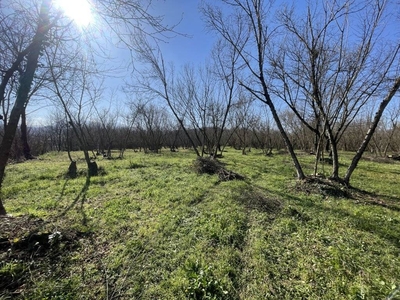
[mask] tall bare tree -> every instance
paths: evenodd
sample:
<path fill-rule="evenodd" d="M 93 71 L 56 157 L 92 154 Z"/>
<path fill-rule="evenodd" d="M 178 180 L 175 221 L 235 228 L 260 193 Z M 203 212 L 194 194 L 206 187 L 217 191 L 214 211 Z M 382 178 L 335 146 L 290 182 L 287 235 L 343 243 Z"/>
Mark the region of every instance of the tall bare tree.
<path fill-rule="evenodd" d="M 387 87 L 388 75 L 392 75 L 393 65 L 399 58 L 399 46 L 384 39 L 381 26 L 387 16 L 387 1 L 374 1 L 360 2 L 356 1 L 334 2 L 327 1 L 308 6 L 304 16 L 296 14 L 294 8 L 286 8 L 280 12 L 279 20 L 282 26 L 282 37 L 279 41 L 279 46 L 270 57 L 275 85 L 274 94 L 284 100 L 300 120 L 315 134 L 316 146 L 316 167 L 323 147 L 322 142 L 327 139 L 333 163 L 331 178 L 339 180 L 339 163 L 338 144 L 345 131 L 366 105 L 370 105 Z"/>
<path fill-rule="evenodd" d="M 140 79 L 138 77 L 139 85 L 129 87 L 136 92 L 148 95 L 151 99 L 156 98 L 161 99 L 165 102 L 182 129 L 189 140 L 197 156 L 200 156 L 197 145 L 191 135 L 189 134 L 188 125 L 185 120 L 187 116 L 188 109 L 181 101 L 177 101 L 177 97 L 182 91 L 177 89 L 176 82 L 176 78 L 173 65 L 166 63 L 160 48 L 157 44 L 153 45 L 145 38 L 143 36 L 141 41 L 138 45 L 139 48 L 137 53 L 139 58 L 146 66 L 144 70 L 141 70 Z"/>
<path fill-rule="evenodd" d="M 28 100 L 32 82 L 38 63 L 41 50 L 46 40 L 46 36 L 51 27 L 51 19 L 48 8 L 50 5 L 50 0 L 43 0 L 41 3 L 39 13 L 35 18 L 34 23 L 36 27 L 34 34 L 29 41 L 24 49 L 20 51 L 10 60 L 7 68 L 3 73 L 2 81 L 0 87 L 0 102 L 4 101 L 4 95 L 11 78 L 17 71 L 21 71 L 18 80 L 19 84 L 14 105 L 11 111 L 7 125 L 0 147 L 0 191 L 3 182 L 5 171 L 11 148 L 17 128 L 19 120 Z M 1 15 L 1 21 L 6 22 L 14 17 L 17 12 L 14 11 L 6 16 Z M 0 198 L 0 214 L 5 214 L 6 212 Z M 10 36 L 13 33 L 9 32 Z M 24 61 L 24 67 L 22 64 Z"/>
<path fill-rule="evenodd" d="M 73 27 L 73 22 L 64 15 L 62 11 L 56 8 L 52 0 L 24 0 L 18 1 L 2 0 L 0 10 L 0 37 L 0 49 L 15 50 L 6 52 L 7 61 L 1 61 L 2 78 L 0 85 L 0 106 L 11 89 L 14 75 L 19 84 L 16 93 L 15 100 L 7 121 L 7 126 L 0 147 L 0 190 L 11 148 L 19 121 L 28 101 L 34 76 L 38 69 L 38 63 L 44 50 L 48 47 L 57 43 L 70 44 L 74 45 L 76 40 L 86 38 L 86 47 L 94 44 L 97 39 L 92 35 L 94 31 L 90 30 L 81 31 L 77 34 L 79 30 L 71 31 L 74 35 L 66 36 L 62 39 L 58 39 L 59 35 L 53 33 L 64 29 L 68 31 Z M 173 28 L 161 25 L 162 17 L 154 16 L 148 12 L 151 1 L 131 1 L 103 0 L 101 1 L 92 1 L 94 13 L 104 28 L 108 28 L 112 34 L 103 34 L 101 38 L 110 37 L 109 42 L 117 41 L 126 48 L 135 52 L 135 38 L 138 34 L 164 38 L 166 32 L 171 32 Z M 97 44 L 88 53 L 95 49 L 103 55 L 101 45 Z M 0 200 L 0 214 L 5 214 L 5 208 Z M 19 46 L 13 49 L 14 44 Z M 97 27 L 92 30 L 101 28 Z"/>
<path fill-rule="evenodd" d="M 299 180 L 305 178 L 303 170 L 295 152 L 293 145 L 287 133 L 284 128 L 278 112 L 277 105 L 271 95 L 270 77 L 267 72 L 268 64 L 268 56 L 270 49 L 272 49 L 271 43 L 274 31 L 271 25 L 271 6 L 260 0 L 222 0 L 221 2 L 228 7 L 229 15 L 226 15 L 223 8 L 210 4 L 206 4 L 202 7 L 202 11 L 210 28 L 216 32 L 232 46 L 235 48 L 241 59 L 240 63 L 244 65 L 243 72 L 240 84 L 257 99 L 266 104 L 269 108 L 276 125 L 285 143 L 287 149 L 292 159 Z"/>
<path fill-rule="evenodd" d="M 90 149 L 90 136 L 87 131 L 88 122 L 94 113 L 94 109 L 96 102 L 100 99 L 101 93 L 101 87 L 98 87 L 96 81 L 93 77 L 96 73 L 88 66 L 92 64 L 90 60 L 88 62 L 87 57 L 80 57 L 78 54 L 71 57 L 63 56 L 57 52 L 63 50 L 58 47 L 46 50 L 47 63 L 50 67 L 51 80 L 54 86 L 49 87 L 52 94 L 48 95 L 52 98 L 55 97 L 62 107 L 66 116 L 67 120 L 73 131 L 84 154 L 88 169 L 88 177 L 97 175 L 97 166 L 96 162 L 91 160 L 89 153 Z M 69 59 L 69 61 L 66 66 L 62 65 Z M 74 161 L 70 162 L 74 165 Z"/>
<path fill-rule="evenodd" d="M 364 139 L 352 160 L 352 161 L 347 170 L 343 180 L 346 185 L 349 185 L 351 177 L 358 164 L 368 145 L 375 131 L 382 116 L 384 111 L 393 98 L 400 88 L 400 76 L 394 82 L 392 87 L 384 99 L 380 103 L 379 107 L 376 112 L 373 120 L 366 134 Z"/>

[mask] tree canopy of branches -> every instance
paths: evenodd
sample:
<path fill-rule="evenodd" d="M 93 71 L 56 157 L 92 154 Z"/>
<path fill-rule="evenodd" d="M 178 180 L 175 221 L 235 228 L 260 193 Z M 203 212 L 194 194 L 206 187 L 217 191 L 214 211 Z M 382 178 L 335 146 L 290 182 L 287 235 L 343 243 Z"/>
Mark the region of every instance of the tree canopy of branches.
<path fill-rule="evenodd" d="M 364 9 L 365 3 L 358 3 L 350 0 L 343 3 L 335 2 L 325 2 L 315 7 L 309 6 L 304 16 L 296 15 L 293 8 L 286 8 L 279 13 L 279 20 L 283 30 L 282 41 L 270 57 L 272 74 L 275 84 L 274 94 L 285 102 L 305 126 L 315 133 L 315 139 L 316 167 L 313 173 L 317 173 L 317 166 L 322 148 L 321 144 L 325 136 L 329 142 L 333 165 L 331 177 L 335 179 L 339 178 L 339 157 L 337 145 L 346 130 L 363 108 L 372 104 L 377 97 L 381 97 L 383 92 L 389 89 L 389 78 L 392 74 L 394 63 L 398 59 L 399 47 L 383 40 L 380 27 L 385 15 L 385 1 L 372 1 L 367 4 L 368 9 Z"/>
<path fill-rule="evenodd" d="M 366 107 L 373 105 L 377 99 L 382 99 L 370 128 L 342 182 L 349 184 L 351 174 L 372 136 L 386 106 L 397 93 L 399 77 L 399 57 L 400 43 L 388 37 L 384 27 L 393 16 L 390 12 L 388 2 L 384 0 L 358 1 L 325 1 L 309 4 L 303 13 L 296 14 L 294 8 L 284 5 L 279 9 L 273 7 L 272 2 L 259 0 L 221 0 L 222 7 L 214 4 L 204 4 L 202 10 L 209 27 L 237 49 L 243 66 L 239 73 L 240 83 L 255 97 L 268 106 L 294 163 L 298 179 L 303 179 L 305 175 L 295 153 L 293 144 L 278 112 L 278 107 L 286 107 L 292 110 L 294 114 L 315 136 L 316 163 L 314 173 L 316 174 L 324 140 L 329 142 L 328 147 L 333 160 L 331 178 L 339 181 L 339 161 L 338 144 L 344 133 L 359 113 Z M 275 20 L 273 14 L 278 16 Z"/>
<path fill-rule="evenodd" d="M 238 95 L 239 89 L 235 75 L 237 66 L 238 54 L 237 50 L 224 41 L 218 43 L 212 53 L 213 63 L 198 69 L 186 64 L 180 72 L 176 72 L 174 66 L 165 62 L 163 55 L 159 47 L 152 45 L 148 40 L 143 39 L 138 55 L 139 59 L 145 64 L 145 68 L 141 71 L 138 79 L 139 85 L 131 85 L 135 91 L 147 95 L 151 99 L 157 99 L 165 102 L 190 141 L 197 156 L 209 155 L 214 158 L 221 149 L 223 134 L 227 126 L 229 115 Z M 201 144 L 201 152 L 196 148 Z M 188 132 L 193 132 L 194 136 Z"/>

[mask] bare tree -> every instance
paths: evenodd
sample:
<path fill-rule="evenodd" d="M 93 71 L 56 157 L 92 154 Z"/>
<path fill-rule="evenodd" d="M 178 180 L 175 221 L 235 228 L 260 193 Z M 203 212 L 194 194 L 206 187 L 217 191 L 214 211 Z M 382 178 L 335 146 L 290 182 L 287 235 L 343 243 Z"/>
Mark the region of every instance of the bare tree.
<path fill-rule="evenodd" d="M 132 138 L 134 129 L 135 129 L 136 122 L 138 115 L 138 111 L 136 108 L 136 106 L 131 103 L 129 104 L 125 104 L 125 106 L 129 108 L 128 112 L 122 116 L 122 120 L 121 127 L 119 131 L 120 135 L 119 137 L 120 153 L 118 157 L 123 158 L 124 153 L 127 148 L 131 138 Z"/>
<path fill-rule="evenodd" d="M 46 51 L 49 66 L 53 85 L 50 89 L 57 98 L 64 110 L 67 120 L 73 131 L 84 154 L 88 169 L 88 177 L 97 175 L 98 168 L 96 162 L 91 160 L 89 153 L 90 147 L 90 138 L 87 130 L 87 126 L 94 109 L 96 102 L 101 97 L 101 87 L 97 86 L 94 79 L 89 76 L 94 74 L 88 66 L 92 63 L 84 57 L 81 58 L 77 55 L 71 57 L 67 67 L 63 67 L 58 60 L 60 56 L 57 51 L 59 48 L 55 47 L 54 51 Z M 63 57 L 61 62 L 66 62 L 67 57 Z M 74 161 L 70 162 L 75 165 Z"/>
<path fill-rule="evenodd" d="M 52 133 L 50 137 L 51 145 L 52 143 L 52 148 L 51 150 L 60 152 L 65 150 L 66 148 L 67 150 L 67 142 L 66 135 L 67 123 L 65 119 L 65 114 L 63 110 L 57 109 L 59 110 L 55 110 L 50 114 L 49 119 L 49 121 L 50 125 L 48 126 Z"/>
<path fill-rule="evenodd" d="M 237 138 L 239 142 L 239 147 L 242 151 L 243 155 L 247 154 L 247 151 L 250 151 L 251 145 L 251 140 L 253 129 L 255 129 L 258 118 L 255 114 L 253 110 L 253 104 L 254 100 L 250 97 L 244 93 L 241 93 L 238 101 L 234 105 L 232 114 L 231 119 L 231 129 Z"/>
<path fill-rule="evenodd" d="M 181 75 L 177 80 L 176 89 L 176 99 L 185 107 L 187 119 L 196 137 L 197 142 L 201 147 L 201 155 L 208 155 L 214 158 L 221 152 L 227 140 L 223 141 L 223 137 L 227 126 L 228 117 L 234 104 L 236 103 L 238 95 L 238 88 L 234 72 L 236 63 L 234 56 L 232 61 L 225 61 L 221 58 L 224 57 L 220 43 L 214 52 L 214 64 L 201 68 L 196 69 L 187 65 L 185 66 Z M 232 58 L 230 55 L 226 57 Z"/>
<path fill-rule="evenodd" d="M 240 96 L 240 88 L 238 88 L 238 83 L 236 77 L 236 72 L 238 68 L 239 53 L 237 49 L 223 39 L 217 43 L 212 54 L 214 62 L 213 72 L 215 73 L 217 81 L 217 93 L 214 97 L 214 100 L 210 108 L 210 115 L 212 118 L 213 129 L 215 136 L 215 145 L 213 145 L 213 152 L 211 153 L 212 157 L 216 158 L 218 150 L 222 153 L 221 145 L 222 147 L 222 138 L 226 128 L 228 118 L 233 106 L 237 103 Z M 224 142 L 227 143 L 228 139 Z"/>
<path fill-rule="evenodd" d="M 322 143 L 326 137 L 333 163 L 331 178 L 339 180 L 339 158 L 337 145 L 346 130 L 365 105 L 369 104 L 387 88 L 387 76 L 391 73 L 393 64 L 398 58 L 399 46 L 394 46 L 382 39 L 381 25 L 385 17 L 386 1 L 370 1 L 364 4 L 346 0 L 344 3 L 334 2 L 324 2 L 313 7 L 309 6 L 304 18 L 298 17 L 292 9 L 287 8 L 281 11 L 280 19 L 283 29 L 280 45 L 270 58 L 276 85 L 274 94 L 284 100 L 302 122 L 315 134 L 316 146 L 316 170 L 321 151 L 323 147 Z"/>
<path fill-rule="evenodd" d="M 191 135 L 189 133 L 185 120 L 188 110 L 176 97 L 181 91 L 177 91 L 175 81 L 174 67 L 170 64 L 168 67 L 158 45 L 151 45 L 149 41 L 143 37 L 142 41 L 139 43 L 138 56 L 141 61 L 147 65 L 146 69 L 141 71 L 140 78 L 138 78 L 139 86 L 130 86 L 135 92 L 149 95 L 150 98 L 156 98 L 164 100 L 174 117 L 178 122 L 191 144 L 197 156 L 200 156 L 197 146 Z"/>
<path fill-rule="evenodd" d="M 118 125 L 118 120 L 119 118 L 118 111 L 112 109 L 112 101 L 109 102 L 109 107 L 100 111 L 95 105 L 93 106 L 95 113 L 96 111 L 98 127 L 97 136 L 98 139 L 106 141 L 106 148 L 107 152 L 102 154 L 105 154 L 107 158 L 111 158 L 112 156 L 111 150 L 116 142 L 115 137 L 116 129 Z"/>
<path fill-rule="evenodd" d="M 145 152 L 159 153 L 163 145 L 164 147 L 166 133 L 168 132 L 171 127 L 169 117 L 166 111 L 163 107 L 158 107 L 151 103 L 145 104 L 138 104 L 137 109 L 138 115 L 136 119 L 136 125 L 139 131 L 143 141 L 145 145 Z"/>
<path fill-rule="evenodd" d="M 376 129 L 385 109 L 400 88 L 400 76 L 395 81 L 392 87 L 386 97 L 381 101 L 378 109 L 375 114 L 374 118 L 366 134 L 364 139 L 357 152 L 353 158 L 351 163 L 347 170 L 343 180 L 346 185 L 349 185 L 351 176 L 356 168 L 358 163 L 366 149 Z"/>
<path fill-rule="evenodd" d="M 373 135 L 372 139 L 375 155 L 378 155 L 382 157 L 387 157 L 390 150 L 394 151 L 393 150 L 393 146 L 396 144 L 395 139 L 396 134 L 399 130 L 398 124 L 400 117 L 400 103 L 397 103 L 397 105 L 393 105 L 391 109 L 386 109 L 385 115 L 383 115 L 374 135 Z M 369 121 L 371 122 L 372 117 Z"/>
<path fill-rule="evenodd" d="M 50 5 L 50 0 L 43 0 L 41 4 L 39 13 L 35 19 L 36 28 L 33 36 L 28 44 L 23 50 L 18 52 L 17 56 L 12 59 L 8 68 L 4 73 L 0 87 L 0 102 L 4 101 L 5 90 L 9 83 L 10 79 L 16 71 L 22 67 L 22 62 L 25 61 L 25 65 L 19 77 L 19 85 L 14 103 L 0 147 L 0 189 L 4 178 L 5 170 L 16 131 L 20 117 L 28 100 L 31 86 L 38 63 L 41 50 L 46 38 L 46 36 L 51 27 L 51 22 L 48 8 Z M 6 213 L 1 200 L 0 202 L 0 215 Z M 9 15 L 5 17 L 1 16 L 2 22 L 8 21 L 6 20 L 13 17 Z"/>
<path fill-rule="evenodd" d="M 232 11 L 231 15 L 225 16 L 223 8 L 210 5 L 205 5 L 201 8 L 210 28 L 215 31 L 233 47 L 234 47 L 240 57 L 244 72 L 240 84 L 257 99 L 266 104 L 269 108 L 276 125 L 285 143 L 287 149 L 290 154 L 296 170 L 298 179 L 304 179 L 305 176 L 290 139 L 283 126 L 277 110 L 276 103 L 271 96 L 270 80 L 266 70 L 268 66 L 268 52 L 272 48 L 270 43 L 274 31 L 268 22 L 271 12 L 263 0 L 223 0 L 222 2 L 229 7 L 228 11 Z"/>

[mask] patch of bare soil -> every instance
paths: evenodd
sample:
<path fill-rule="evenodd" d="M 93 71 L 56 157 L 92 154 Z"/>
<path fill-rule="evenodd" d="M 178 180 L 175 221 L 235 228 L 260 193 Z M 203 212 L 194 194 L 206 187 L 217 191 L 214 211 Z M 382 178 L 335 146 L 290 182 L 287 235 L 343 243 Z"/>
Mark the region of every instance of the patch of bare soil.
<path fill-rule="evenodd" d="M 6 295 L 10 297 L 18 296 L 30 282 L 33 275 L 38 277 L 42 273 L 50 272 L 55 268 L 60 268 L 64 260 L 62 258 L 65 254 L 79 247 L 78 240 L 80 233 L 69 230 L 59 230 L 51 232 L 43 231 L 44 220 L 30 216 L 20 216 L 16 217 L 6 216 L 0 218 L 0 295 Z"/>

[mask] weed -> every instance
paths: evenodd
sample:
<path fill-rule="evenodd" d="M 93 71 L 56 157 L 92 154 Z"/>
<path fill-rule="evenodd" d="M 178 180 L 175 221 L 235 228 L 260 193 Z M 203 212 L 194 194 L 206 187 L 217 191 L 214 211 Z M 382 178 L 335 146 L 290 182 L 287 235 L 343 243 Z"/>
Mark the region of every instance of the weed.
<path fill-rule="evenodd" d="M 188 279 L 188 286 L 184 289 L 188 299 L 194 299 L 198 300 L 203 299 L 232 299 L 226 289 L 213 273 L 213 269 L 212 265 L 204 267 L 200 264 L 198 260 L 194 261 L 189 260 L 185 266 L 186 275 Z"/>

